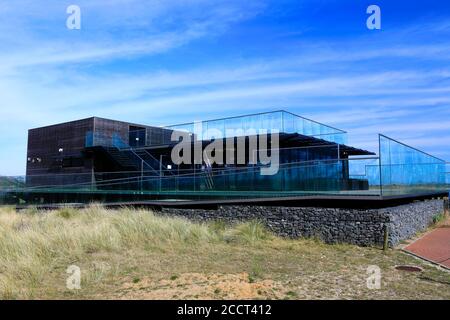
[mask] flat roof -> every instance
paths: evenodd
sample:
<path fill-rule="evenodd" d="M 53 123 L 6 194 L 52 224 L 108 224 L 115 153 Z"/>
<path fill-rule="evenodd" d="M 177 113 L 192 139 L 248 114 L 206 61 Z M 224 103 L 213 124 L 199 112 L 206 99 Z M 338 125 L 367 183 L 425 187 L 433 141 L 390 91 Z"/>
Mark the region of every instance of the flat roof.
<path fill-rule="evenodd" d="M 32 130 L 36 130 L 54 127 L 63 126 L 85 121 L 93 120 L 93 121 L 97 120 L 101 120 L 103 121 L 119 123 L 126 124 L 132 126 L 136 126 L 145 128 L 152 127 L 162 128 L 164 127 L 151 126 L 140 124 L 124 121 L 105 118 L 94 116 L 86 118 L 81 119 L 69 121 L 45 126 L 28 129 L 31 131 Z"/>
<path fill-rule="evenodd" d="M 342 152 L 346 152 L 348 156 L 376 155 L 376 153 L 362 149 L 357 148 L 343 144 L 339 144 L 311 136 L 307 136 L 296 133 L 289 134 L 285 133 L 280 133 L 280 142 L 291 142 L 300 144 L 303 146 L 317 146 L 315 147 L 322 146 L 324 147 L 329 146 L 338 146 Z M 134 147 L 134 149 L 151 149 L 155 150 L 162 149 L 167 149 L 171 148 L 179 142 L 173 142 L 169 144 L 152 145 L 140 147 Z M 207 143 L 213 140 L 202 140 L 203 143 Z M 228 138 L 222 138 L 222 140 L 226 140 Z"/>

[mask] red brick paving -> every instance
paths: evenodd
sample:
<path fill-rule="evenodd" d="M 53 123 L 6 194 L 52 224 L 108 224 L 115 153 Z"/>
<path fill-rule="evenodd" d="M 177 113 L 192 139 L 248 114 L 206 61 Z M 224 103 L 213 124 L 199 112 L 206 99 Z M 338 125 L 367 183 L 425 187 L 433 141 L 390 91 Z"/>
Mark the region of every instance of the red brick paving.
<path fill-rule="evenodd" d="M 404 250 L 431 261 L 435 262 L 444 266 L 450 269 L 450 225 L 444 225 L 436 229 L 427 234 L 421 238 L 420 238 L 405 248 Z"/>

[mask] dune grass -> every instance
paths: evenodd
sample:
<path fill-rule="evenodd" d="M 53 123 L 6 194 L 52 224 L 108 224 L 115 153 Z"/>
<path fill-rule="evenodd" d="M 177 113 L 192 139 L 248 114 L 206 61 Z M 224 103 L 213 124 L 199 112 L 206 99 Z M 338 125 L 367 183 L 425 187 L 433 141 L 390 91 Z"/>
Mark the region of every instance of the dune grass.
<path fill-rule="evenodd" d="M 223 242 L 252 243 L 269 236 L 263 226 L 256 221 L 240 225 L 235 228 L 228 228 L 202 224 L 196 224 L 184 219 L 155 216 L 152 212 L 125 208 L 114 211 L 105 209 L 97 205 L 93 205 L 86 209 L 80 210 L 65 208 L 55 211 L 39 211 L 32 208 L 18 213 L 12 208 L 0 209 L 0 298 L 35 297 L 34 293 L 40 289 L 47 275 L 59 267 L 83 260 L 86 256 L 98 253 L 125 254 L 130 250 L 162 251 L 166 249 L 175 250 L 199 244 L 213 244 Z"/>
<path fill-rule="evenodd" d="M 152 284 L 165 279 L 174 280 L 185 274 L 248 274 L 248 283 L 256 283 L 265 279 L 276 281 L 281 291 L 275 296 L 281 298 L 450 298 L 448 273 L 436 269 L 396 251 L 385 254 L 375 248 L 362 248 L 346 245 L 326 245 L 316 240 L 288 240 L 275 237 L 256 221 L 230 226 L 222 222 L 194 223 L 182 218 L 158 216 L 149 211 L 125 208 L 118 210 L 107 210 L 97 204 L 81 210 L 66 208 L 55 211 L 39 211 L 33 208 L 19 212 L 12 208 L 0 208 L 0 299 L 116 298 L 126 281 L 137 285 L 143 279 Z M 385 290 L 375 292 L 365 289 L 366 267 L 375 263 L 385 270 Z M 68 265 L 78 265 L 82 271 L 82 290 L 70 290 L 66 288 L 67 270 Z M 425 268 L 425 275 L 402 274 L 394 271 L 393 266 L 400 263 L 419 264 Z M 188 294 L 189 288 L 179 292 L 172 298 L 199 298 Z M 222 291 L 217 288 L 210 288 L 214 297 L 221 298 Z M 267 298 L 263 292 L 258 298 Z"/>

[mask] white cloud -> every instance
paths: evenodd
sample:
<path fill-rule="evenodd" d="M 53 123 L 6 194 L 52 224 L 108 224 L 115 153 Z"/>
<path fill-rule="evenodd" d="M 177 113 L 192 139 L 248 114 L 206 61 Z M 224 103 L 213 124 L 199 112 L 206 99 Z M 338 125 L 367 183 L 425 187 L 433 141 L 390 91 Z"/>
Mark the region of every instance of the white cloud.
<path fill-rule="evenodd" d="M 237 1 L 215 1 L 199 0 L 183 1 L 179 0 L 163 1 L 159 0 L 149 1 L 123 0 L 105 1 L 79 0 L 77 3 L 82 9 L 82 30 L 78 32 L 65 29 L 65 5 L 59 1 L 50 0 L 45 6 L 35 1 L 19 1 L 6 4 L 0 14 L 0 46 L 3 52 L 0 56 L 3 71 L 21 67 L 50 64 L 77 63 L 95 61 L 161 53 L 203 37 L 218 34 L 227 29 L 229 25 L 256 15 L 261 9 L 263 4 L 259 1 L 244 3 Z"/>
<path fill-rule="evenodd" d="M 178 67 L 168 63 L 159 65 L 155 57 L 198 41 L 222 34 L 235 23 L 257 15 L 263 7 L 262 2 L 222 1 L 139 1 L 135 0 L 93 1 L 79 1 L 83 11 L 83 28 L 81 33 L 67 35 L 64 4 L 55 0 L 43 7 L 35 1 L 0 2 L 0 66 L 0 131 L 5 147 L 0 155 L 0 167 L 8 167 L 9 173 L 22 173 L 27 128 L 95 115 L 151 124 L 169 124 L 212 117 L 284 108 L 351 131 L 351 145 L 376 150 L 376 133 L 385 131 L 408 141 L 417 142 L 427 148 L 435 148 L 441 142 L 435 136 L 449 137 L 448 121 L 436 122 L 449 116 L 450 69 L 446 67 L 450 58 L 450 45 L 443 43 L 407 44 L 398 35 L 370 44 L 368 40 L 360 39 L 345 42 L 309 43 L 287 54 L 265 58 L 238 58 L 205 62 L 202 67 Z M 433 32 L 448 32 L 444 23 L 441 27 L 429 28 Z M 102 67 L 108 63 L 121 65 L 118 69 Z M 39 19 L 44 20 L 41 28 L 36 24 Z"/>

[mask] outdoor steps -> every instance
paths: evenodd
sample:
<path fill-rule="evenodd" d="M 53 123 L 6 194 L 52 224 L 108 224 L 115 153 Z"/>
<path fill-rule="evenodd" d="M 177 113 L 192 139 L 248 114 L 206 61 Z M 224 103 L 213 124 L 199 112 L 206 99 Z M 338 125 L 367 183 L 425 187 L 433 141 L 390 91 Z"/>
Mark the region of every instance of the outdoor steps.
<path fill-rule="evenodd" d="M 140 166 L 127 155 L 123 152 L 116 148 L 106 147 L 105 149 L 112 158 L 121 166 L 125 168 L 141 169 L 140 168 Z"/>

